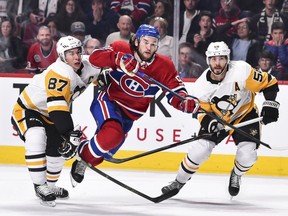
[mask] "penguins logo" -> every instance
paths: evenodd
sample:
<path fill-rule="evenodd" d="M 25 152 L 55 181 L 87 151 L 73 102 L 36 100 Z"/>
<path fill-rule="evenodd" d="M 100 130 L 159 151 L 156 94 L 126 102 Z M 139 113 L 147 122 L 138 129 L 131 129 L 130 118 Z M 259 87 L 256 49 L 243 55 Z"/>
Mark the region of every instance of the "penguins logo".
<path fill-rule="evenodd" d="M 237 95 L 235 94 L 233 95 L 225 95 L 220 98 L 216 97 L 217 96 L 213 97 L 211 101 L 214 107 L 221 112 L 222 116 L 229 116 L 233 114 L 234 107 L 235 108 L 238 104 L 237 99 Z"/>

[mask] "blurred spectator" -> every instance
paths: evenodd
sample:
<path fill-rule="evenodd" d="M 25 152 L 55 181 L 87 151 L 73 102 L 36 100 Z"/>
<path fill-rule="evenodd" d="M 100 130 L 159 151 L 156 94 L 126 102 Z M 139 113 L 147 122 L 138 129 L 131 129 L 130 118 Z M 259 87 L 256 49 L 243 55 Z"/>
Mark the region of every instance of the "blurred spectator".
<path fill-rule="evenodd" d="M 284 0 L 281 8 L 281 13 L 282 13 L 286 16 L 288 16 L 288 0 Z"/>
<path fill-rule="evenodd" d="M 20 25 L 23 21 L 28 20 L 28 16 L 31 12 L 31 9 L 30 4 L 31 0 L 24 0 L 26 1 L 20 0 L 9 0 L 7 3 L 7 13 L 8 17 L 16 23 Z"/>
<path fill-rule="evenodd" d="M 6 7 L 7 9 L 7 2 L 10 0 L 0 0 L 0 23 L 2 19 L 8 17 Z"/>
<path fill-rule="evenodd" d="M 39 10 L 34 10 L 29 13 L 29 19 L 22 22 L 21 25 L 21 32 L 20 34 L 23 42 L 27 50 L 31 47 L 31 45 L 35 43 L 36 41 L 37 33 L 39 29 L 39 27 L 43 25 L 44 20 L 42 15 L 40 15 Z"/>
<path fill-rule="evenodd" d="M 231 43 L 228 43 L 229 47 L 231 47 L 231 60 L 241 60 L 245 61 L 251 65 L 252 67 L 256 67 L 258 64 L 258 56 L 260 51 L 262 50 L 258 41 L 257 40 L 252 38 L 252 31 L 249 24 L 250 24 L 249 21 L 244 18 L 244 22 L 243 19 L 234 22 L 238 22 L 240 23 L 236 24 L 237 29 L 237 33 L 236 36 L 232 39 Z"/>
<path fill-rule="evenodd" d="M 53 39 L 53 40 L 58 41 L 61 37 L 65 36 L 65 34 L 59 31 L 57 25 L 56 20 L 55 22 L 55 17 L 48 17 L 45 21 L 45 26 L 47 26 L 50 30 L 51 35 Z"/>
<path fill-rule="evenodd" d="M 80 4 L 81 9 L 86 15 L 90 13 L 91 13 L 92 9 L 91 7 L 92 1 L 93 0 L 78 0 L 79 6 Z"/>
<path fill-rule="evenodd" d="M 92 53 L 94 49 L 101 47 L 101 44 L 99 40 L 95 38 L 87 38 L 89 39 L 85 40 L 83 45 L 84 49 L 84 54 L 89 55 Z"/>
<path fill-rule="evenodd" d="M 272 52 L 268 50 L 263 50 L 260 54 L 258 60 L 258 66 L 256 68 L 261 71 L 263 72 L 267 72 L 267 73 L 271 74 L 278 79 L 278 75 L 279 71 L 275 68 L 275 60 L 274 56 Z"/>
<path fill-rule="evenodd" d="M 16 36 L 15 37 L 14 30 L 15 32 L 15 27 L 13 23 L 10 19 L 6 18 L 2 18 L 2 22 L 0 22 L 1 29 L 0 34 L 0 72 L 5 72 L 10 73 L 15 71 L 18 69 L 24 69 L 26 65 L 26 53 L 23 45 L 21 39 Z"/>
<path fill-rule="evenodd" d="M 204 70 L 202 66 L 194 61 L 193 60 L 193 48 L 192 44 L 188 42 L 184 42 L 184 43 L 179 44 L 179 58 L 178 62 L 179 62 L 178 70 L 181 78 L 197 78 L 201 75 Z"/>
<path fill-rule="evenodd" d="M 84 23 L 86 18 L 86 16 L 84 13 L 76 0 L 63 0 L 63 2 L 61 2 L 59 10 L 57 13 L 55 18 L 58 29 L 60 31 L 66 35 L 70 35 L 71 34 L 71 30 L 70 29 L 73 22 L 80 21 Z"/>
<path fill-rule="evenodd" d="M 238 6 L 241 10 L 241 11 L 245 11 L 245 12 L 250 14 L 253 15 L 260 12 L 262 10 L 263 6 L 263 0 L 236 0 L 236 2 Z"/>
<path fill-rule="evenodd" d="M 173 40 L 174 40 L 172 36 L 167 35 L 168 23 L 164 18 L 160 17 L 155 17 L 155 18 L 151 20 L 149 24 L 157 28 L 159 32 L 160 36 L 159 44 L 158 45 L 157 53 L 164 55 L 170 58 L 172 58 L 173 44 Z"/>
<path fill-rule="evenodd" d="M 30 7 L 33 11 L 39 11 L 39 13 L 38 13 L 43 21 L 42 23 L 44 23 L 46 18 L 53 16 L 55 16 L 58 11 L 58 1 L 60 0 L 42 0 L 34 1 L 36 0 L 31 0 Z"/>
<path fill-rule="evenodd" d="M 204 10 L 209 11 L 213 14 L 219 11 L 220 7 L 221 7 L 220 4 L 220 0 L 200 0 L 198 5 L 197 8 L 198 9 L 201 11 Z M 250 1 L 252 0 L 248 0 Z"/>
<path fill-rule="evenodd" d="M 263 10 L 259 13 L 255 15 L 251 18 L 251 27 L 255 32 L 257 36 L 258 41 L 259 41 L 261 46 L 263 46 L 264 42 L 270 40 L 271 38 L 271 28 L 273 23 L 276 22 L 283 22 L 285 26 L 286 30 L 288 27 L 288 19 L 284 14 L 280 13 L 278 9 L 276 7 L 277 0 L 263 0 L 263 2 L 265 6 Z"/>
<path fill-rule="evenodd" d="M 121 40 L 124 41 L 129 42 L 130 39 L 132 35 L 132 18 L 127 15 L 123 15 L 119 17 L 119 22 L 118 20 L 117 26 L 120 31 L 109 34 L 106 40 L 106 42 L 105 46 L 106 46 L 117 40 Z"/>
<path fill-rule="evenodd" d="M 193 34 L 199 30 L 199 24 L 198 26 L 199 16 L 200 10 L 197 10 L 197 5 L 198 7 L 199 0 L 183 0 L 184 2 L 185 10 L 180 12 L 179 36 L 179 43 L 186 42 L 187 40 L 187 35 L 189 35 Z"/>
<path fill-rule="evenodd" d="M 240 9 L 237 5 L 236 0 L 220 0 L 221 6 L 221 7 L 218 13 L 214 15 L 215 23 L 217 28 L 227 23 L 231 23 L 238 20 L 242 18 L 244 18 L 244 14 L 242 13 Z M 234 34 L 236 34 L 237 30 L 235 26 L 231 26 L 225 33 L 228 37 L 230 37 Z"/>
<path fill-rule="evenodd" d="M 167 34 L 171 36 L 173 36 L 173 8 L 171 2 L 171 0 L 156 0 L 156 3 L 154 8 L 154 12 L 151 17 L 146 18 L 146 19 L 145 23 L 149 23 L 150 21 L 156 17 L 161 17 L 165 19 L 168 22 L 169 26 L 168 24 Z"/>
<path fill-rule="evenodd" d="M 47 18 L 51 16 L 55 16 L 55 15 L 57 11 L 57 6 L 58 0 L 41 0 L 37 1 L 36 0 L 26 1 L 30 3 L 28 9 L 29 12 L 27 20 L 21 20 L 26 18 L 23 16 L 19 16 L 18 21 L 18 23 L 21 23 L 21 34 L 20 34 L 27 49 L 29 49 L 32 44 L 36 42 L 36 37 L 39 27 L 43 25 Z M 20 2 L 19 1 L 17 6 L 21 6 Z M 19 11 L 19 7 L 18 8 Z"/>
<path fill-rule="evenodd" d="M 71 36 L 72 36 L 78 39 L 83 43 L 85 39 L 91 38 L 91 36 L 89 35 L 85 35 L 86 29 L 85 24 L 83 22 L 77 21 L 79 22 L 73 22 L 71 25 Z"/>
<path fill-rule="evenodd" d="M 140 24 L 143 24 L 145 19 L 151 14 L 151 6 L 153 2 L 152 0 L 112 0 L 111 3 L 111 9 L 113 10 L 120 15 L 127 15 L 131 17 L 134 26 L 134 30 L 138 28 Z"/>
<path fill-rule="evenodd" d="M 118 14 L 108 7 L 105 0 L 92 0 L 92 5 L 91 3 L 92 11 L 87 17 L 86 26 L 86 33 L 90 35 L 91 35 L 92 38 L 97 38 L 104 46 L 107 37 L 110 33 L 118 31 L 117 24 L 119 18 Z"/>
<path fill-rule="evenodd" d="M 56 44 L 57 42 L 53 40 L 49 29 L 47 26 L 41 26 L 39 29 L 37 36 L 37 42 L 33 44 L 30 48 L 28 52 L 27 60 L 28 62 L 27 68 L 30 74 L 31 73 L 36 74 L 40 73 L 56 60 L 58 56 L 56 49 Z"/>
<path fill-rule="evenodd" d="M 213 29 L 212 22 L 213 19 L 212 14 L 210 11 L 201 11 L 199 15 L 199 22 L 198 24 L 200 28 L 200 30 L 193 34 L 188 36 L 187 38 L 187 42 L 193 43 L 192 44 L 194 48 L 199 54 L 205 58 L 205 53 L 210 43 L 218 40 L 218 36 L 215 30 Z"/>
<path fill-rule="evenodd" d="M 270 41 L 266 42 L 264 48 L 272 52 L 274 56 L 276 63 L 276 67 L 279 72 L 278 76 L 279 80 L 288 80 L 288 40 L 286 37 L 286 32 L 285 28 L 284 23 L 280 22 L 275 22 L 272 24 L 271 35 L 272 39 Z"/>
<path fill-rule="evenodd" d="M 259 41 L 254 38 L 254 34 L 251 28 L 250 21 L 249 23 L 249 18 L 242 18 L 242 19 L 234 21 L 231 23 L 227 23 L 217 28 L 217 32 L 218 36 L 224 34 L 221 32 L 224 32 L 232 26 L 236 28 L 237 30 L 236 34 L 234 34 L 230 36 L 221 36 L 221 38 L 218 37 L 219 40 L 221 40 L 225 41 L 231 50 L 231 54 L 230 55 L 232 60 L 242 60 L 247 62 L 254 67 L 257 66 L 258 62 L 258 58 L 259 52 L 263 49 L 260 45 Z"/>

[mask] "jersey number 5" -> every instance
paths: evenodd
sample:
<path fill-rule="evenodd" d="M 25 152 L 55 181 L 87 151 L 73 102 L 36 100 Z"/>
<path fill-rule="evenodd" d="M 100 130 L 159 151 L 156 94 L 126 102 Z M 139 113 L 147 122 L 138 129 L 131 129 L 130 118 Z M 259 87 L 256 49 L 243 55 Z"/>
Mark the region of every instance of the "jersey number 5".
<path fill-rule="evenodd" d="M 263 78 L 263 76 L 261 72 L 256 70 L 255 69 L 253 79 L 259 82 L 262 82 Z"/>

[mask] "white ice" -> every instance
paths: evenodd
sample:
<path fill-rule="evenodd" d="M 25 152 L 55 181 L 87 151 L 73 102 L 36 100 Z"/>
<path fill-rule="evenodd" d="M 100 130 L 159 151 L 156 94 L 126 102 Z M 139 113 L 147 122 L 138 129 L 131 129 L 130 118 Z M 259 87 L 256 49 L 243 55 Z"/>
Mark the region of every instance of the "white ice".
<path fill-rule="evenodd" d="M 245 216 L 255 216 L 259 215 L 264 216 L 283 216 L 288 214 L 288 177 L 259 177 L 246 175 L 242 177 L 242 183 L 239 195 L 231 200 L 227 190 L 229 175 L 216 175 L 196 173 L 193 177 L 175 197 L 157 204 L 151 202 L 123 188 L 103 177 L 91 170 L 87 170 L 84 181 L 75 188 L 71 188 L 69 176 L 70 168 L 65 168 L 62 173 L 57 185 L 62 186 L 69 190 L 70 196 L 69 200 L 57 200 L 57 207 L 45 207 L 39 204 L 39 200 L 35 195 L 32 184 L 26 166 L 14 166 L 0 165 L 0 215 L 3 216 L 67 216 L 105 215 L 122 216 L 183 216 L 187 215 L 192 216 L 234 216 L 238 215 Z M 165 185 L 175 178 L 175 173 L 140 171 L 117 170 L 103 169 L 103 171 L 126 184 L 152 197 L 155 197 L 161 194 L 161 187 Z"/>

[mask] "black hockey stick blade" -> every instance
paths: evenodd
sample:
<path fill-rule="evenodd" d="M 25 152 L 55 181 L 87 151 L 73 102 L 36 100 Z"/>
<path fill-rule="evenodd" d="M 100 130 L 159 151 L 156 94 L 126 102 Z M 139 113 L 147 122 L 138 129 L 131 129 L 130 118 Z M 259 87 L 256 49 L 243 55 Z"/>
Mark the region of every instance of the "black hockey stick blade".
<path fill-rule="evenodd" d="M 179 191 L 180 190 L 173 190 L 165 194 L 163 194 L 159 196 L 155 197 L 151 197 L 129 186 L 107 174 L 95 167 L 89 164 L 87 164 L 91 169 L 99 174 L 104 177 L 122 187 L 144 198 L 150 201 L 155 203 L 159 203 L 176 195 Z"/>
<path fill-rule="evenodd" d="M 124 158 L 112 158 L 114 157 L 107 159 L 105 157 L 105 160 L 109 162 L 118 164 L 130 161 L 136 159 L 153 154 L 161 151 L 169 149 L 175 147 L 192 142 L 196 140 L 206 138 L 212 135 L 211 133 L 207 134 L 203 134 L 198 136 L 194 136 L 185 140 L 168 145 L 152 150 L 135 155 L 130 157 Z"/>

